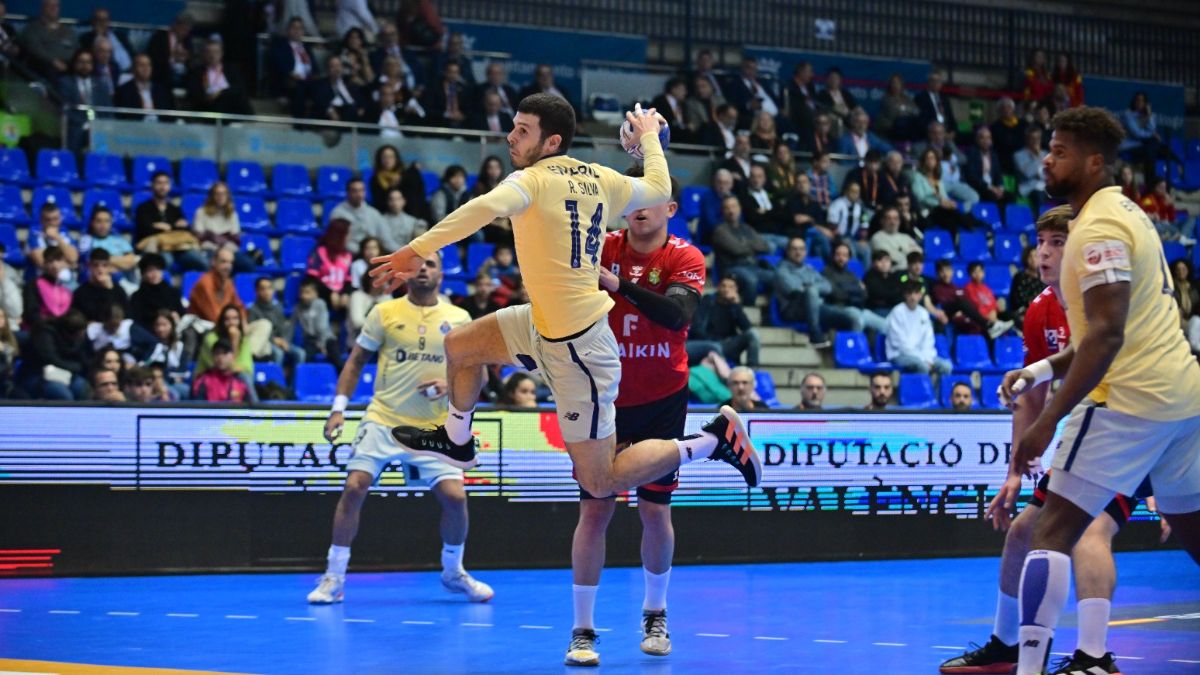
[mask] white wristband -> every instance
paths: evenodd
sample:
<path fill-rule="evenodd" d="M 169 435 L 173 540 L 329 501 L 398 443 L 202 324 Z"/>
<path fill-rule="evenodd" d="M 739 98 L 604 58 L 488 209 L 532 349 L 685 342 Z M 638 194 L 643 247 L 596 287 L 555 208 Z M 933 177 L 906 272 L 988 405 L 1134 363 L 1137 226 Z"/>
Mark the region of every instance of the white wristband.
<path fill-rule="evenodd" d="M 1029 372 L 1034 375 L 1034 380 L 1031 386 L 1035 387 L 1053 379 L 1053 368 L 1048 359 L 1042 359 L 1026 367 Z"/>
<path fill-rule="evenodd" d="M 348 403 L 348 396 L 338 394 L 334 398 L 331 410 L 333 412 L 341 413 L 345 411 Z"/>

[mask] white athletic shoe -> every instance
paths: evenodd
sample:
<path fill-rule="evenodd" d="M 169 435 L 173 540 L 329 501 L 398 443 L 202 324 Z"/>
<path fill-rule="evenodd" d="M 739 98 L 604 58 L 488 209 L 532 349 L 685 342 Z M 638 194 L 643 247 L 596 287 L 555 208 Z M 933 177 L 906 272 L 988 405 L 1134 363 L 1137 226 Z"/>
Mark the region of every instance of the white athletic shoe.
<path fill-rule="evenodd" d="M 343 602 L 344 596 L 344 588 L 345 582 L 344 577 L 340 577 L 329 574 L 325 574 L 319 578 L 317 588 L 308 594 L 307 599 L 310 604 L 330 604 Z"/>
<path fill-rule="evenodd" d="M 595 630 L 583 628 L 575 628 L 572 633 L 572 638 L 563 663 L 568 666 L 577 666 L 592 667 L 599 666 L 600 662 L 599 654 L 595 649 L 595 644 L 598 640 Z"/>
<path fill-rule="evenodd" d="M 666 610 L 643 610 L 643 638 L 641 642 L 641 649 L 644 653 L 657 656 L 665 656 L 671 654 L 671 643 L 667 626 Z"/>
<path fill-rule="evenodd" d="M 989 335 L 993 340 L 1003 335 L 1015 325 L 1012 321 L 1004 320 L 999 320 L 992 323 L 988 330 Z"/>
<path fill-rule="evenodd" d="M 489 601 L 494 595 L 493 589 L 488 585 L 475 579 L 464 570 L 456 574 L 443 572 L 441 578 L 443 587 L 449 592 L 464 594 L 470 601 L 483 603 Z"/>

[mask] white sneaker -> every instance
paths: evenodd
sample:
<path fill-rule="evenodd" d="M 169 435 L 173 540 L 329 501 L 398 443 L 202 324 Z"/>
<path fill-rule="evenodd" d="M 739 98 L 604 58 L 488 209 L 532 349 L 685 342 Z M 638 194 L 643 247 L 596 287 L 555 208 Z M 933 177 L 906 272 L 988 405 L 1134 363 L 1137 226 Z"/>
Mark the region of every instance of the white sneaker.
<path fill-rule="evenodd" d="M 493 589 L 488 585 L 475 579 L 465 571 L 456 573 L 443 572 L 441 578 L 443 587 L 449 592 L 464 594 L 470 601 L 483 603 L 489 601 L 494 595 Z"/>
<path fill-rule="evenodd" d="M 307 599 L 310 604 L 330 604 L 343 602 L 344 596 L 344 586 L 345 582 L 344 578 L 329 574 L 325 574 L 319 578 L 318 587 L 308 594 Z"/>
<path fill-rule="evenodd" d="M 572 638 L 563 663 L 568 666 L 579 666 L 592 667 L 599 666 L 600 662 L 599 654 L 595 649 L 595 644 L 598 640 L 596 633 L 593 629 L 577 628 L 572 631 Z"/>
<path fill-rule="evenodd" d="M 654 611 L 648 610 L 643 610 L 643 638 L 641 642 L 641 649 L 644 653 L 657 656 L 665 656 L 671 653 L 671 643 L 668 630 L 665 610 Z"/>
<path fill-rule="evenodd" d="M 1178 242 L 1185 246 L 1192 246 L 1196 244 L 1197 240 L 1191 237 L 1185 236 L 1181 236 Z"/>
<path fill-rule="evenodd" d="M 1003 335 L 1011 329 L 1014 324 L 1012 321 L 1004 320 L 996 320 L 988 329 L 988 333 L 991 338 L 994 339 Z"/>

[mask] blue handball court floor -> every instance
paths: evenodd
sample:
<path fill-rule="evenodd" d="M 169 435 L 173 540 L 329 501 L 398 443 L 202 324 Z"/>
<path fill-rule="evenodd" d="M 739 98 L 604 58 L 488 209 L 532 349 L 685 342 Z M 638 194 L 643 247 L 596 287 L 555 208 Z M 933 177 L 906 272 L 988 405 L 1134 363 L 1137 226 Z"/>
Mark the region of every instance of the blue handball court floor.
<path fill-rule="evenodd" d="M 305 601 L 316 575 L 298 574 L 0 580 L 0 672 L 80 673 L 157 672 L 170 669 L 232 673 L 400 673 L 407 674 L 595 672 L 561 666 L 571 627 L 571 573 L 560 570 L 479 571 L 497 592 L 491 603 L 475 606 L 442 591 L 436 573 L 350 574 L 344 604 L 310 607 Z M 668 674 L 773 672 L 927 674 L 972 641 L 985 642 L 992 629 L 997 558 L 676 567 L 668 601 L 674 653 L 667 657 L 649 657 L 638 651 L 642 579 L 640 569 L 609 569 L 604 574 L 597 606 L 602 672 Z M 1125 673 L 1200 675 L 1200 570 L 1180 551 L 1118 554 L 1119 580 L 1109 641 Z M 1056 653 L 1075 649 L 1073 597 L 1053 647 Z"/>

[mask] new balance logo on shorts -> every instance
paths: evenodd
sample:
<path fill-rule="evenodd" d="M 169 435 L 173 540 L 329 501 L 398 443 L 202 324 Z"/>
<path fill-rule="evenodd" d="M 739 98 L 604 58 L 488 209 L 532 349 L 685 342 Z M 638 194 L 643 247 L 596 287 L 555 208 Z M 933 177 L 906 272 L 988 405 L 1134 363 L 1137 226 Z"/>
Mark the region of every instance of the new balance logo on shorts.
<path fill-rule="evenodd" d="M 1023 647 L 1033 648 L 1037 648 L 1040 644 L 1040 640 L 1035 639 L 1031 639 L 1024 642 Z"/>
<path fill-rule="evenodd" d="M 578 420 L 580 416 L 579 412 L 568 412 L 564 413 L 564 417 L 568 420 L 573 422 Z"/>

